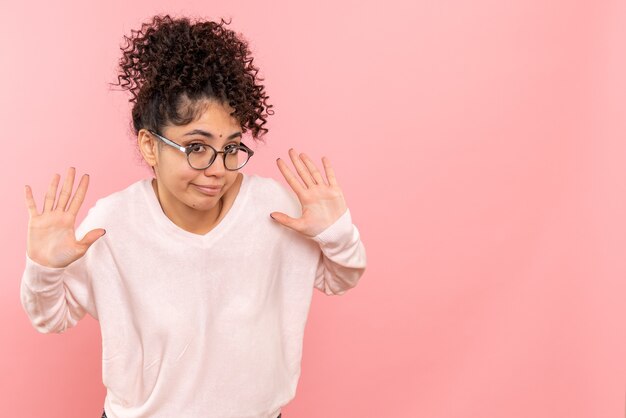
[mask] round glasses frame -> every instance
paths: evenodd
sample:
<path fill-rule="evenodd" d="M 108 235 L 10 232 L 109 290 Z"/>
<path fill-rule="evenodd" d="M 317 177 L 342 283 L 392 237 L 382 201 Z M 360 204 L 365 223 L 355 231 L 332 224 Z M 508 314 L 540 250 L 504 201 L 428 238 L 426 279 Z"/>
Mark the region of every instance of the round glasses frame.
<path fill-rule="evenodd" d="M 183 146 L 154 132 L 154 131 L 148 129 L 149 132 L 167 144 L 177 149 L 185 154 L 190 167 L 197 170 L 204 170 L 212 165 L 216 159 L 218 154 L 222 154 L 223 163 L 226 170 L 232 171 L 236 171 L 244 167 L 253 155 L 254 151 L 248 147 L 241 141 L 236 147 L 244 150 L 248 155 L 248 159 L 240 167 L 233 169 L 226 167 L 226 150 L 219 151 L 209 144 L 201 144 L 210 148 L 214 151 L 212 159 L 209 162 L 205 167 L 201 168 L 194 167 L 189 160 L 189 156 L 193 149 L 193 145 Z"/>

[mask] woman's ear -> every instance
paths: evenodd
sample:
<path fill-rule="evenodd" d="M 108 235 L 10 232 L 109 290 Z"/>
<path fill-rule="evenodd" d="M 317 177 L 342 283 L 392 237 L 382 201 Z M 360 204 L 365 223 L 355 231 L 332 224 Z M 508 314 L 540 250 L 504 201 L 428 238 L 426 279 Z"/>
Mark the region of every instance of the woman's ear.
<path fill-rule="evenodd" d="M 157 149 L 158 145 L 156 139 L 145 129 L 141 129 L 138 134 L 138 146 L 141 153 L 145 161 L 153 168 L 158 162 L 158 156 Z"/>

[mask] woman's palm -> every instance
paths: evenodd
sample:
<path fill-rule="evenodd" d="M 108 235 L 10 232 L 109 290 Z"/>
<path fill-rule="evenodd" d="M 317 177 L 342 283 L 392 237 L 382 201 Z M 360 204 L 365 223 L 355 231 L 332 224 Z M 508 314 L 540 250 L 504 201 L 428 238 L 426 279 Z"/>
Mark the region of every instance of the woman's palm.
<path fill-rule="evenodd" d="M 101 229 L 95 229 L 86 234 L 82 240 L 77 241 L 75 237 L 75 226 L 76 216 L 84 199 L 88 185 L 88 175 L 83 175 L 74 195 L 70 200 L 74 180 L 75 170 L 72 166 L 68 171 L 68 175 L 57 200 L 56 195 L 60 176 L 55 174 L 45 197 L 44 206 L 42 213 L 37 213 L 36 205 L 30 187 L 26 185 L 26 202 L 30 217 L 28 226 L 27 245 L 27 254 L 34 261 L 42 265 L 50 267 L 65 267 L 84 255 L 87 250 L 105 231 Z"/>

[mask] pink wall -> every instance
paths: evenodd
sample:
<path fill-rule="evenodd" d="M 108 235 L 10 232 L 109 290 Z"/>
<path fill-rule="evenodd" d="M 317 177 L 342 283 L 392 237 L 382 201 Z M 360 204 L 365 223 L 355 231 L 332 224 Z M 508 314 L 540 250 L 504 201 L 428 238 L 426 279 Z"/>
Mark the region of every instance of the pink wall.
<path fill-rule="evenodd" d="M 108 89 L 106 82 L 113 82 L 121 38 L 155 12 L 234 18 L 231 26 L 249 39 L 277 114 L 271 117 L 267 147 L 260 145 L 246 172 L 282 179 L 274 161 L 292 146 L 317 158 L 329 156 L 368 251 L 369 266 L 359 286 L 340 298 L 315 294 L 305 337 L 303 371 L 296 399 L 284 409 L 284 417 L 554 418 L 624 417 L 626 365 L 626 220 L 626 3 L 617 0 L 589 2 L 527 0 L 454 2 L 450 1 L 362 1 L 284 2 L 270 8 L 262 2 L 178 2 L 176 8 L 163 1 L 7 3 L 0 6 L 2 148 L 0 184 L 4 195 L 1 222 L 4 277 L 0 284 L 0 403 L 3 417 L 100 417 L 103 401 L 99 324 L 89 317 L 63 335 L 40 335 L 31 326 L 19 303 L 19 284 L 24 264 L 27 217 L 22 188 L 30 183 L 40 203 L 51 176 L 71 165 L 91 174 L 91 186 L 79 219 L 96 200 L 149 174 L 136 161 L 128 128 L 128 96 Z"/>

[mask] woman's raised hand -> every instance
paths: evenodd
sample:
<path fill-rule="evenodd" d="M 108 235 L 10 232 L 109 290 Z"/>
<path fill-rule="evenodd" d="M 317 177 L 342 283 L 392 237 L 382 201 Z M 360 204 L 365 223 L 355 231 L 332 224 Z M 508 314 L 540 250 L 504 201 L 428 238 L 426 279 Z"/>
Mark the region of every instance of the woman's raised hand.
<path fill-rule="evenodd" d="M 323 156 L 322 161 L 327 179 L 326 181 L 311 159 L 304 153 L 299 154 L 291 147 L 289 154 L 298 174 L 304 183 L 303 186 L 296 176 L 282 159 L 278 158 L 277 163 L 279 169 L 298 197 L 302 208 L 301 218 L 293 218 L 281 212 L 273 212 L 269 215 L 279 223 L 309 237 L 314 237 L 331 225 L 347 211 L 347 206 L 341 189 L 337 181 L 329 160 Z"/>
<path fill-rule="evenodd" d="M 25 186 L 26 202 L 29 213 L 29 218 L 27 240 L 27 254 L 33 261 L 44 266 L 58 268 L 67 266 L 84 255 L 89 247 L 107 231 L 103 229 L 95 229 L 88 232 L 80 241 L 76 241 L 74 226 L 77 214 L 83 202 L 88 187 L 89 175 L 83 175 L 73 197 L 70 199 L 72 192 L 75 175 L 75 168 L 71 166 L 57 200 L 57 191 L 61 176 L 55 174 L 47 192 L 45 196 L 43 211 L 38 213 L 30 186 Z"/>

